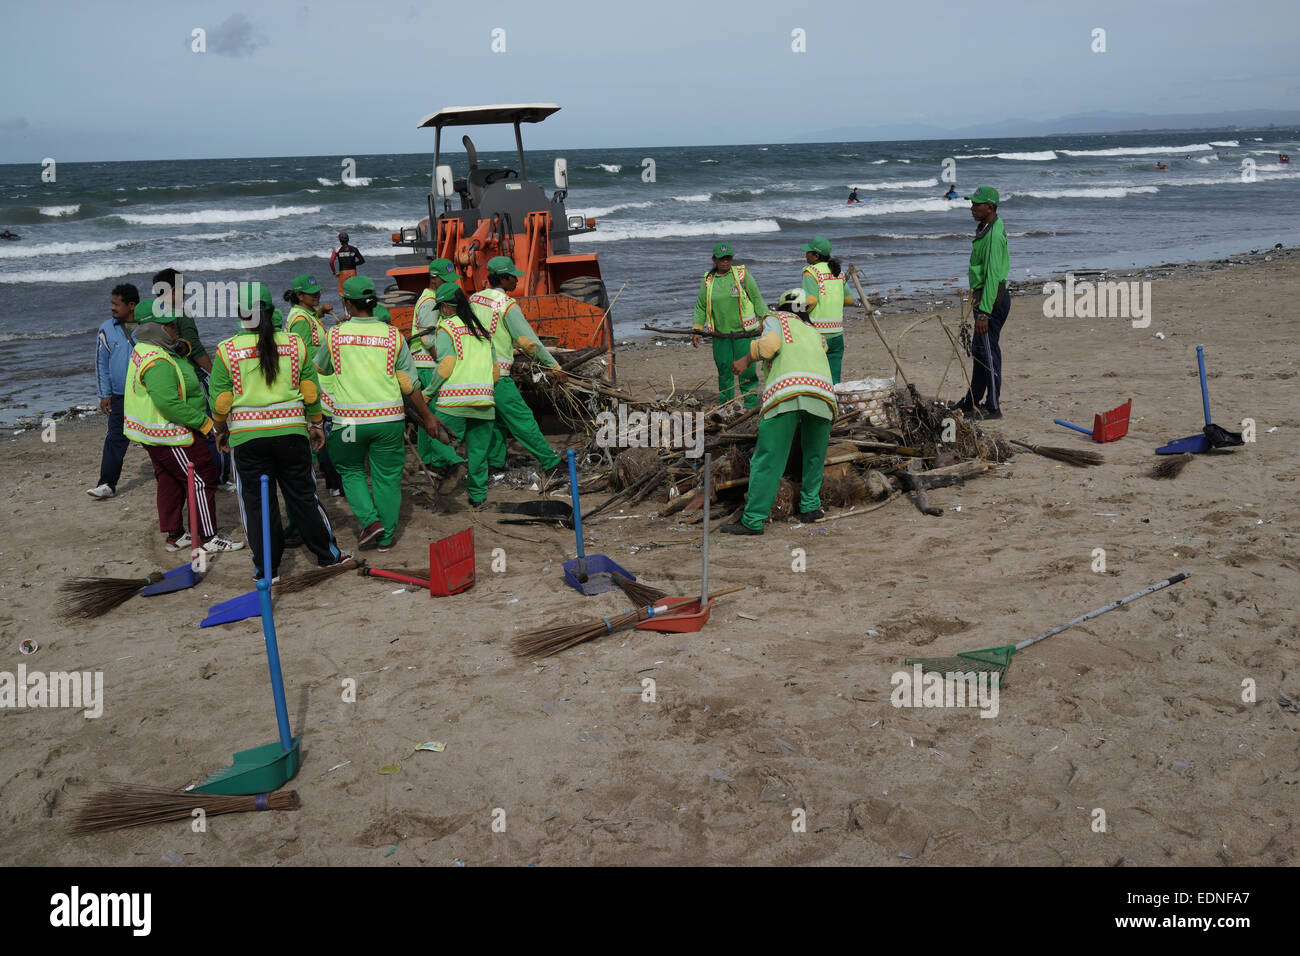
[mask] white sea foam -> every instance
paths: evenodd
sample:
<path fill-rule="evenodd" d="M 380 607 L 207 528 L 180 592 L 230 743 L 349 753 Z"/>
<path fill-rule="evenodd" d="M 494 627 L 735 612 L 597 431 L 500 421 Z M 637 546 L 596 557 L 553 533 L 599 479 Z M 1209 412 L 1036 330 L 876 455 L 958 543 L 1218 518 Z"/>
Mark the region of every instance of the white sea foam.
<path fill-rule="evenodd" d="M 925 188 L 937 186 L 939 181 L 934 178 L 922 180 L 894 181 L 854 185 L 849 187 L 864 191 L 871 191 L 916 188 Z"/>
<path fill-rule="evenodd" d="M 22 243 L 0 243 L 0 259 L 36 258 L 42 256 L 71 255 L 111 251 L 130 243 L 127 239 L 107 242 L 61 242 L 33 245 Z"/>
<path fill-rule="evenodd" d="M 922 212 L 945 212 L 951 209 L 969 209 L 970 204 L 963 201 L 950 201 L 939 198 L 922 198 L 885 201 L 869 201 L 858 204 L 843 204 L 809 210 L 807 206 L 791 212 L 777 211 L 778 217 L 800 222 L 808 222 L 834 218 L 842 219 L 863 216 L 873 216 Z"/>
<path fill-rule="evenodd" d="M 886 159 L 880 159 L 876 160 L 872 160 L 870 164 L 874 165 L 878 165 L 886 163 L 890 161 Z"/>
<path fill-rule="evenodd" d="M 576 207 L 566 209 L 571 216 L 581 214 L 585 217 L 596 218 L 609 215 L 623 210 L 648 208 L 654 204 L 647 201 L 643 202 L 624 203 L 611 206 L 580 209 Z"/>
<path fill-rule="evenodd" d="M 56 218 L 74 215 L 80 211 L 80 204 L 72 204 L 70 205 L 59 205 L 39 207 L 38 211 L 41 215 Z"/>
<path fill-rule="evenodd" d="M 339 180 L 332 180 L 317 176 L 316 181 L 322 186 L 329 187 L 339 185 Z"/>
<path fill-rule="evenodd" d="M 594 233 L 573 237 L 571 241 L 575 244 L 596 241 L 616 241 L 632 239 L 655 239 L 677 237 L 743 235 L 776 232 L 781 229 L 774 219 L 730 220 L 698 223 L 676 222 L 648 223 L 622 227 L 616 226 L 600 229 Z"/>
<path fill-rule="evenodd" d="M 1239 142 L 1235 140 L 1231 140 L 1229 141 L 1210 141 L 1210 146 L 1223 148 L 1232 147 L 1239 147 Z"/>
<path fill-rule="evenodd" d="M 300 252 L 269 253 L 261 255 L 210 257 L 178 261 L 171 259 L 151 262 L 135 261 L 128 265 L 109 261 L 85 264 L 75 268 L 63 269 L 43 269 L 18 272 L 0 272 L 0 284 L 98 282 L 130 272 L 150 273 L 164 266 L 172 266 L 185 273 L 218 273 L 247 270 L 274 264 L 319 256 L 319 249 Z"/>
<path fill-rule="evenodd" d="M 1074 150 L 1062 149 L 1058 152 L 1068 156 L 1135 156 L 1155 154 L 1166 154 L 1187 153 L 1212 150 L 1213 145 L 1206 143 L 1181 146 L 1121 147 L 1096 150 Z"/>
<path fill-rule="evenodd" d="M 1006 152 L 994 154 L 995 158 L 1006 160 L 1021 161 L 1049 161 L 1058 158 L 1054 150 L 1046 150 L 1044 151 L 1018 152 Z"/>
<path fill-rule="evenodd" d="M 708 202 L 711 198 L 711 193 L 704 193 L 700 194 L 689 194 L 670 197 L 672 200 L 682 202 Z"/>
<path fill-rule="evenodd" d="M 210 223 L 226 223 L 266 221 L 292 216 L 319 213 L 322 207 L 318 206 L 273 207 L 263 209 L 243 210 L 206 209 L 187 212 L 148 214 L 116 214 L 125 222 L 135 225 L 184 225 Z"/>
<path fill-rule="evenodd" d="M 1160 190 L 1154 186 L 1139 186 L 1135 187 L 1113 187 L 1069 188 L 1054 190 L 1004 192 L 1003 199 L 1013 196 L 1048 199 L 1081 198 L 1121 198 L 1135 194 L 1154 194 Z"/>
<path fill-rule="evenodd" d="M 377 231 L 386 234 L 390 234 L 415 225 L 415 222 L 392 220 L 384 221 L 364 221 L 359 224 L 359 228 Z"/>

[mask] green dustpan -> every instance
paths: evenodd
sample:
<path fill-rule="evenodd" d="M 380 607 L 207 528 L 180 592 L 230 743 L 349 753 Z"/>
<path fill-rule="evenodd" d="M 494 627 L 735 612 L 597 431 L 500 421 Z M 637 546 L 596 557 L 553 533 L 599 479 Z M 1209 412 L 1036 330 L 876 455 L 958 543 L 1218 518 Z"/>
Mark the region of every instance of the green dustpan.
<path fill-rule="evenodd" d="M 271 602 L 268 563 L 271 556 L 269 510 L 269 477 L 263 474 L 261 481 L 263 560 L 262 576 L 256 581 L 279 733 L 279 741 L 234 753 L 231 766 L 220 769 L 192 791 L 220 795 L 239 795 L 264 794 L 278 789 L 295 776 L 300 766 L 300 738 L 291 737 Z"/>

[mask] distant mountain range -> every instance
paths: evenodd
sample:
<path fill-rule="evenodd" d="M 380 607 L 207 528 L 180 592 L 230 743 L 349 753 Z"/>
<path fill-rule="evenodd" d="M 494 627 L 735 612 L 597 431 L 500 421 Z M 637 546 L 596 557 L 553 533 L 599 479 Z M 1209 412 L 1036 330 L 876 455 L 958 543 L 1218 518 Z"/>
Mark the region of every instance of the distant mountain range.
<path fill-rule="evenodd" d="M 1037 137 L 1067 134 L 1092 134 L 1149 131 L 1200 130 L 1232 130 L 1255 131 L 1272 127 L 1300 129 L 1300 110 L 1281 110 L 1259 109 L 1192 114 L 1147 114 L 1104 111 L 1071 115 L 1041 121 L 1015 118 L 982 125 L 951 127 L 920 123 L 895 123 L 872 126 L 844 126 L 816 131 L 794 140 L 800 142 L 845 142 L 1007 137 Z"/>

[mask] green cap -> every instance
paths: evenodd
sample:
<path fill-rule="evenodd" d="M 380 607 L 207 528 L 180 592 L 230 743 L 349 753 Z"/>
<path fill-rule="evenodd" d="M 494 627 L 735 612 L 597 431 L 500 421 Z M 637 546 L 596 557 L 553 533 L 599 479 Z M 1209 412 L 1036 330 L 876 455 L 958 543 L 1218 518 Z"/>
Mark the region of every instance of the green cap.
<path fill-rule="evenodd" d="M 276 307 L 273 311 L 272 316 L 273 327 L 277 329 L 281 329 L 283 325 L 284 317 L 280 309 Z"/>
<path fill-rule="evenodd" d="M 381 320 L 391 325 L 391 316 L 388 310 L 383 306 L 377 304 L 373 311 L 373 317 Z"/>
<path fill-rule="evenodd" d="M 809 243 L 801 245 L 800 249 L 805 252 L 813 252 L 821 255 L 828 256 L 831 254 L 832 248 L 830 241 L 824 237 L 816 236 Z"/>
<path fill-rule="evenodd" d="M 273 310 L 273 304 L 270 290 L 265 284 L 258 282 L 240 282 L 238 293 L 238 310 L 241 317 L 250 317 L 255 310 L 255 302 L 257 310 Z"/>
<path fill-rule="evenodd" d="M 295 277 L 293 281 L 292 291 L 300 293 L 315 294 L 322 292 L 322 288 L 313 275 L 303 274 Z"/>
<path fill-rule="evenodd" d="M 987 203 L 995 206 L 999 204 L 999 195 L 997 191 L 991 187 L 981 185 L 973 195 L 963 197 L 974 203 Z"/>
<path fill-rule="evenodd" d="M 134 311 L 134 318 L 137 323 L 143 323 L 156 322 L 165 324 L 174 321 L 174 317 L 165 311 L 162 303 L 153 297 L 142 301 L 137 304 Z M 155 312 L 155 303 L 158 307 Z"/>
<path fill-rule="evenodd" d="M 460 289 L 458 285 L 449 281 L 440 286 L 435 293 L 435 302 L 440 304 L 446 302 L 456 301 Z"/>
<path fill-rule="evenodd" d="M 723 242 L 718 242 L 713 248 L 712 256 L 715 258 L 733 257 L 733 251 L 730 245 Z"/>
<path fill-rule="evenodd" d="M 443 258 L 439 258 L 431 261 L 429 265 L 429 272 L 430 276 L 438 278 L 446 282 L 453 282 L 461 278 L 454 270 L 454 265 L 450 259 Z"/>
<path fill-rule="evenodd" d="M 374 283 L 370 278 L 362 276 L 353 276 L 344 281 L 343 288 L 343 297 L 348 299 L 361 300 L 375 295 Z"/>
<path fill-rule="evenodd" d="M 525 274 L 515 266 L 512 260 L 509 256 L 497 256 L 489 260 L 487 264 L 487 270 L 490 275 L 512 275 L 517 277 L 521 277 Z"/>

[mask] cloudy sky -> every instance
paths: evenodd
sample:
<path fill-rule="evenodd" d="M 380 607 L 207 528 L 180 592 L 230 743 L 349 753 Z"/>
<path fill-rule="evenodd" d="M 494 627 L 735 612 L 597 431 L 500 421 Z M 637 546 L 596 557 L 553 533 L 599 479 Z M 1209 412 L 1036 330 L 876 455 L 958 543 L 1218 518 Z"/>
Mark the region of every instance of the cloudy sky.
<path fill-rule="evenodd" d="M 806 140 L 838 127 L 916 122 L 956 128 L 1018 117 L 1041 120 L 1083 112 L 1197 113 L 1250 108 L 1294 109 L 1300 100 L 1300 69 L 1294 46 L 1300 27 L 1300 4 L 1293 0 L 1229 3 L 1212 0 L 1007 0 L 870 3 L 751 0 L 733 4 L 686 2 L 388 2 L 161 2 L 58 0 L 20 4 L 5 0 L 5 93 L 0 102 L 0 162 L 38 162 L 47 155 L 65 161 L 431 151 L 432 133 L 414 129 L 419 116 L 445 105 L 554 100 L 565 108 L 527 139 L 533 147 L 654 146 Z M 1095 28 L 1105 29 L 1106 53 L 1092 52 Z M 193 52 L 195 29 L 205 30 L 206 52 Z M 481 149 L 505 146 L 484 136 Z M 795 51 L 800 30 L 807 50 Z"/>

